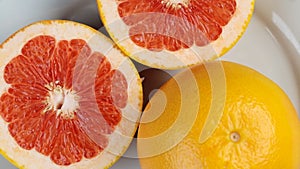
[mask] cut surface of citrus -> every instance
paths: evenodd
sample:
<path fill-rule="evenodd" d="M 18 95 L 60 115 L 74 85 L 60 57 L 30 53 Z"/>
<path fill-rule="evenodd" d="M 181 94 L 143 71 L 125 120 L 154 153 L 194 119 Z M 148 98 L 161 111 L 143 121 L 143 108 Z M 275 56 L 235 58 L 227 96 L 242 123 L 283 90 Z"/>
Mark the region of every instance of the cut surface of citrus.
<path fill-rule="evenodd" d="M 146 107 L 141 119 L 138 134 L 137 147 L 142 169 L 164 168 L 189 169 L 217 169 L 224 168 L 235 169 L 239 168 L 248 169 L 280 169 L 284 168 L 295 169 L 299 169 L 300 165 L 300 122 L 296 112 L 292 104 L 287 96 L 275 83 L 256 71 L 247 67 L 231 62 L 211 62 L 200 65 L 198 65 L 179 74 L 166 83 L 155 93 Z M 206 121 L 215 121 L 217 127 L 204 143 L 200 141 Z M 220 103 L 218 105 L 222 113 L 221 120 L 209 119 L 209 113 L 216 113 L 211 111 L 214 100 Z M 226 80 L 225 86 L 216 86 L 211 83 L 214 79 L 220 79 L 222 73 Z M 223 87 L 226 91 L 225 100 L 222 96 L 214 97 L 213 92 L 220 91 L 219 87 Z M 220 64 L 223 68 L 223 72 L 219 73 L 213 71 L 219 71 Z"/>
<path fill-rule="evenodd" d="M 54 21 L 43 21 L 32 24 L 20 30 L 4 42 L 0 47 L 0 92 L 1 96 L 0 109 L 0 148 L 2 154 L 18 167 L 34 169 L 45 168 L 77 168 L 108 168 L 122 155 L 129 145 L 136 129 L 142 105 L 142 92 L 140 78 L 132 62 L 119 51 L 110 40 L 100 33 L 87 26 L 75 22 L 56 20 Z"/>
<path fill-rule="evenodd" d="M 172 69 L 196 64 L 204 61 L 211 60 L 222 55 L 234 46 L 245 30 L 251 18 L 254 7 L 254 0 L 214 0 L 210 1 L 202 0 L 145 0 L 141 1 L 137 0 L 97 0 L 100 14 L 104 25 L 112 38 L 124 52 L 134 59 L 141 63 L 152 67 Z"/>

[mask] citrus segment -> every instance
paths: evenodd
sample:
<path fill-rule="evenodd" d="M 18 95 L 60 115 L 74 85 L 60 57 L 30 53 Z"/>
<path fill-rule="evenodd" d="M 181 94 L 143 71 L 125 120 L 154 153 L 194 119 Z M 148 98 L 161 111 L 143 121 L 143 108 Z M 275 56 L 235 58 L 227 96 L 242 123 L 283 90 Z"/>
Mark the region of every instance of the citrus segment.
<path fill-rule="evenodd" d="M 193 0 L 185 2 L 178 1 L 173 2 L 169 0 L 142 1 L 132 0 L 125 1 L 120 1 L 118 5 L 118 13 L 125 23 L 130 26 L 129 35 L 132 41 L 138 46 L 158 51 L 164 49 L 176 51 L 182 48 L 190 48 L 194 43 L 198 46 L 203 46 L 214 40 L 218 39 L 222 31 L 222 26 L 225 26 L 231 19 L 236 9 L 236 4 L 235 0 L 197 1 Z M 131 17 L 142 13 L 162 13 L 167 14 L 163 17 L 160 15 L 142 15 L 145 17 Z M 178 24 L 178 19 L 182 19 L 186 20 L 185 24 L 177 27 L 171 25 Z M 164 32 L 159 31 L 159 34 L 150 29 L 151 25 L 155 25 L 157 29 L 166 31 Z M 172 32 L 172 36 L 168 36 L 168 32 Z M 168 15 L 177 17 L 167 17 Z M 165 18 L 165 22 L 161 20 Z M 198 31 L 202 33 L 202 34 L 196 32 Z M 205 36 L 202 38 L 198 37 Z"/>
<path fill-rule="evenodd" d="M 151 67 L 172 69 L 189 66 L 219 57 L 229 50 L 238 40 L 242 35 L 246 28 L 251 18 L 254 6 L 254 0 L 215 0 L 211 1 L 199 0 L 156 0 L 152 1 L 148 0 L 143 1 L 133 0 L 97 0 L 101 17 L 104 25 L 112 38 L 123 51 L 131 57 L 141 63 Z"/>
<path fill-rule="evenodd" d="M 91 158 L 97 155 L 104 147 L 100 148 L 96 143 L 92 142 L 82 129 L 78 131 L 77 136 L 82 134 L 82 138 L 85 142 L 90 143 L 89 148 L 89 152 L 79 148 L 83 145 L 78 144 L 78 138 L 69 136 L 65 133 L 74 133 L 73 129 L 75 124 L 80 125 L 80 121 L 77 121 L 76 112 L 81 113 L 83 110 L 64 110 L 68 112 L 58 113 L 63 110 L 64 100 L 57 100 L 61 102 L 61 106 L 50 106 L 47 110 L 45 106 L 53 103 L 40 103 L 40 107 L 30 107 L 24 110 L 28 112 L 19 120 L 12 118 L 8 127 L 11 134 L 19 144 L 22 147 L 29 150 L 35 146 L 37 136 L 42 134 L 38 133 L 43 127 L 43 115 L 55 114 L 56 118 L 52 119 L 52 124 L 57 118 L 58 122 L 56 127 L 57 133 L 53 138 L 47 136 L 47 139 L 52 140 L 49 144 L 54 146 L 50 148 L 51 159 L 56 163 L 62 165 L 68 165 L 75 162 L 80 161 L 82 157 L 82 153 L 85 153 L 85 158 Z M 31 40 L 22 48 L 22 52 L 28 60 L 28 62 L 18 62 L 15 60 L 9 63 L 5 70 L 5 77 L 13 77 L 6 81 L 11 84 L 19 84 L 18 79 L 24 78 L 21 76 L 23 69 L 14 65 L 24 65 L 21 67 L 33 72 L 37 72 L 37 75 L 30 77 L 36 79 L 43 79 L 40 88 L 44 88 L 44 95 L 40 95 L 41 100 L 47 100 L 47 93 L 58 90 L 56 94 L 61 95 L 61 99 L 67 99 L 66 92 L 60 87 L 64 85 L 65 74 L 66 75 L 74 76 L 70 73 L 67 73 L 68 70 L 74 69 L 74 65 L 69 65 L 67 61 L 70 56 L 66 55 L 54 55 L 58 58 L 66 61 L 54 62 L 54 61 L 59 59 L 53 59 L 53 51 L 56 52 L 55 47 L 55 40 L 53 37 L 45 36 L 39 36 Z M 107 94 L 103 98 L 110 100 L 105 104 L 101 104 L 103 99 L 99 98 L 99 108 L 106 121 L 102 121 L 101 127 L 108 128 L 104 125 L 109 125 L 114 128 L 121 120 L 121 111 L 115 108 L 111 100 L 112 96 L 109 89 Z M 68 48 L 64 49 L 70 52 L 75 60 L 82 52 L 78 46 L 83 46 L 88 45 L 81 40 L 73 40 L 72 46 L 67 41 L 59 42 L 60 45 L 64 43 Z M 2 103 L 3 107 L 10 103 L 14 104 L 14 98 L 25 98 L 28 94 L 24 96 L 22 93 L 24 88 L 28 90 L 35 81 L 26 83 L 27 77 L 21 82 L 24 84 L 23 88 L 17 88 L 17 86 L 13 85 L 15 90 L 19 90 L 20 96 L 11 94 L 13 99 L 3 101 Z M 80 90 L 87 90 L 93 86 L 89 84 L 69 92 L 78 93 L 78 98 L 83 98 L 88 94 L 86 93 L 81 95 Z M 68 145 L 73 145 L 81 151 L 82 151 L 77 158 L 72 158 L 74 152 L 71 153 Z M 103 79 L 109 82 L 108 84 L 104 83 L 105 87 L 112 86 L 112 82 L 105 79 L 111 79 L 111 77 L 117 77 L 112 73 L 108 73 L 109 75 Z M 22 114 L 25 105 L 21 103 L 22 109 L 14 112 L 18 114 Z M 126 83 L 123 75 L 119 75 L 117 81 L 122 81 Z M 8 116 L 5 114 L 10 114 L 10 111 L 2 111 L 3 116 Z M 80 79 L 85 81 L 84 77 L 80 77 L 86 75 L 82 73 L 78 76 Z M 101 142 L 107 143 L 106 137 L 102 136 Z M 86 120 L 92 117 L 89 115 L 80 120 Z M 123 102 L 127 103 L 127 97 L 123 97 Z M 91 53 L 84 53 L 83 56 L 89 56 Z M 99 56 L 92 54 L 91 58 L 95 57 L 99 58 Z M 63 113 L 74 114 L 69 117 Z M 118 91 L 123 95 L 122 92 L 126 92 L 126 87 L 125 90 Z M 96 130 L 99 126 L 93 126 Z M 68 140 L 67 144 L 62 140 Z M 103 61 L 107 59 L 102 56 Z M 10 67 L 16 68 L 12 71 Z M 98 86 L 103 86 L 101 82 Z M 58 98 L 53 98 L 53 102 Z M 42 152 L 43 147 L 41 147 L 40 152 Z M 96 90 L 95 94 L 100 92 Z M 62 71 L 66 69 L 66 73 Z M 101 73 L 101 70 L 97 72 Z M 89 93 L 95 93 L 90 91 Z M 80 99 L 78 101 L 80 105 Z"/>
<path fill-rule="evenodd" d="M 128 93 L 134 88 L 140 91 L 140 83 L 136 72 L 130 61 L 114 48 L 112 47 L 105 51 L 94 44 L 92 38 L 94 38 L 104 46 L 114 45 L 95 31 L 88 27 L 76 23 L 64 21 L 50 21 L 49 25 L 45 22 L 37 23 L 24 28 L 23 32 L 19 32 L 5 43 L 11 43 L 8 47 L 4 45 L 0 50 L 0 55 L 7 58 L 7 63 L 1 63 L 3 81 L 7 87 L 1 89 L 0 114 L 2 118 L 0 135 L 6 140 L 12 139 L 14 143 L 10 147 L 3 146 L 12 143 L 1 142 L 1 149 L 7 152 L 9 157 L 27 168 L 39 168 L 42 163 L 34 165 L 24 161 L 23 153 L 36 160 L 43 160 L 48 163 L 51 168 L 60 168 L 60 166 L 70 166 L 70 168 L 84 168 L 88 166 L 98 165 L 104 167 L 111 165 L 124 151 L 133 136 L 139 114 L 141 97 L 139 93 Z M 116 152 L 111 152 L 111 148 L 115 143 L 110 145 L 111 139 L 117 137 L 126 137 L 119 142 L 124 146 Z M 53 29 L 67 29 L 74 31 L 72 36 L 60 37 L 60 33 L 52 32 Z M 11 46 L 16 44 L 16 40 L 22 42 L 18 54 L 6 53 Z M 130 122 L 122 116 L 133 112 L 128 112 L 129 107 L 132 111 L 132 105 L 136 111 Z M 23 37 L 22 33 L 30 32 L 34 30 L 36 35 L 25 39 L 18 39 Z M 127 131 L 118 131 L 125 126 L 129 127 Z M 96 163 L 87 159 L 97 159 Z M 128 100 L 131 95 L 134 99 Z M 80 35 L 79 31 L 86 33 Z M 39 35 L 42 31 L 44 35 Z M 132 74 L 123 74 L 128 72 Z M 44 158 L 52 159 L 50 161 Z"/>

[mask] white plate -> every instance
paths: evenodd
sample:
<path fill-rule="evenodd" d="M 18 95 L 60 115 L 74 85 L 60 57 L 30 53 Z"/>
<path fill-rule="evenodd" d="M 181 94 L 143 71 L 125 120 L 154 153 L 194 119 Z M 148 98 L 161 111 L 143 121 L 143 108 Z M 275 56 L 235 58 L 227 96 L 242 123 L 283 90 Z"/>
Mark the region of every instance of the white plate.
<path fill-rule="evenodd" d="M 300 1 L 294 0 L 258 0 L 256 3 L 255 13 L 247 30 L 244 35 L 235 47 L 221 59 L 233 61 L 249 66 L 257 70 L 273 80 L 286 92 L 292 101 L 298 113 L 300 112 L 300 44 L 300 24 L 299 19 L 300 15 L 299 11 L 300 5 Z M 97 29 L 102 27 L 98 14 L 95 0 L 29 0 L 25 1 L 13 0 L 0 0 L 0 42 L 4 41 L 7 37 L 22 27 L 38 20 L 51 19 L 66 19 L 78 21 L 89 25 Z M 134 158 L 128 158 L 136 155 L 135 140 L 124 156 L 111 169 L 139 169 L 138 159 Z M 14 169 L 16 168 L 0 156 L 0 168 L 7 169 Z M 139 69 L 146 68 L 138 65 Z"/>

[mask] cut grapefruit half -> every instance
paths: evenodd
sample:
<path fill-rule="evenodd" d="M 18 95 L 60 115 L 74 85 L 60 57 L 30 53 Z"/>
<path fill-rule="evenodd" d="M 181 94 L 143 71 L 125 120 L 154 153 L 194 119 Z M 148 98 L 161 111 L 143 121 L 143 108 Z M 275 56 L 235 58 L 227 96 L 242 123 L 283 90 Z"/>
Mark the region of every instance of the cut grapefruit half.
<path fill-rule="evenodd" d="M 17 32 L 4 42 L 0 47 L 0 95 L 1 99 L 0 106 L 0 144 L 1 154 L 19 168 L 37 169 L 46 168 L 56 169 L 61 168 L 76 169 L 109 168 L 124 152 L 129 145 L 136 130 L 142 104 L 142 91 L 141 82 L 138 73 L 129 58 L 124 56 L 113 44 L 110 40 L 97 31 L 85 25 L 69 21 L 56 20 L 52 21 L 41 21 L 30 25 Z"/>
<path fill-rule="evenodd" d="M 254 0 L 159 0 L 97 0 L 100 14 L 105 27 L 112 38 L 123 51 L 135 60 L 143 64 L 153 67 L 167 69 L 173 69 L 193 65 L 217 58 L 221 56 L 234 46 L 242 35 L 247 27 L 252 15 L 254 7 Z"/>

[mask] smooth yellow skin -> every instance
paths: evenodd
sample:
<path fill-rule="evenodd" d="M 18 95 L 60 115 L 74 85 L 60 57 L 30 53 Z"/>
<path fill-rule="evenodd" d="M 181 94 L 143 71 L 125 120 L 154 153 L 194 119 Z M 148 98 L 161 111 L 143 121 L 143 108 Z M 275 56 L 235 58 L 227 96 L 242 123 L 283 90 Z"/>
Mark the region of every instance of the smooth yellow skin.
<path fill-rule="evenodd" d="M 195 66 L 191 69 L 197 85 L 191 84 L 189 70 L 178 75 L 161 87 L 160 92 L 154 95 L 143 114 L 138 136 L 138 152 L 140 156 L 141 169 L 220 169 L 224 168 L 229 169 L 300 169 L 300 122 L 296 112 L 292 104 L 287 96 L 276 84 L 261 74 L 247 67 L 237 64 L 229 62 L 211 62 L 204 65 Z M 221 116 L 220 122 L 218 122 L 214 131 L 205 142 L 200 143 L 199 139 L 204 125 L 207 120 L 215 120 L 213 119 L 207 119 L 213 101 L 211 79 L 222 79 L 212 74 L 208 75 L 207 66 L 211 70 L 220 65 L 224 67 L 225 87 L 226 95 L 224 96 L 225 102 Z M 198 113 L 194 120 L 187 117 L 183 123 L 178 123 L 179 118 L 185 118 L 194 111 L 195 100 L 199 101 L 197 112 Z M 181 132 L 190 126 L 185 123 L 190 123 L 192 127 L 187 133 Z M 161 103 L 165 101 L 164 108 L 155 105 L 152 103 Z M 170 128 L 175 128 L 172 133 L 166 134 Z M 183 106 L 185 101 L 190 102 L 190 106 Z M 169 144 L 180 138 L 179 143 Z M 185 116 L 180 115 L 180 109 Z M 166 151 L 166 143 L 169 147 Z M 188 95 L 183 93 L 189 91 Z"/>

